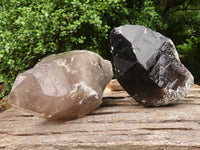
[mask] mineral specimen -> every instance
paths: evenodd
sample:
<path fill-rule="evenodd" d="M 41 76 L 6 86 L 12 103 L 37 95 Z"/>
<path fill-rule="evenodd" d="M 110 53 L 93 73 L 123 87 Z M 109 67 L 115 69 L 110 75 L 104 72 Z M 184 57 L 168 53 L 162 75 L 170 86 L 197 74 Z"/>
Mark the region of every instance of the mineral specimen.
<path fill-rule="evenodd" d="M 114 67 L 118 81 L 127 92 L 139 103 L 145 106 L 155 106 L 175 104 L 185 97 L 188 92 L 194 81 L 193 77 L 180 61 L 175 47 L 172 41 L 168 38 L 144 26 L 136 25 L 126 25 L 113 29 L 111 32 L 110 38 L 112 49 L 113 55 Z"/>
<path fill-rule="evenodd" d="M 12 88 L 9 98 L 8 102 L 13 105 L 24 108 L 31 111 L 46 117 L 50 119 L 62 119 L 69 120 L 78 118 L 83 116 L 93 111 L 102 103 L 102 99 L 103 91 L 107 84 L 112 78 L 113 74 L 112 70 L 112 66 L 110 62 L 101 58 L 98 54 L 91 52 L 83 50 L 76 50 L 46 57 L 42 61 L 37 64 L 31 69 L 25 72 L 18 75 Z"/>

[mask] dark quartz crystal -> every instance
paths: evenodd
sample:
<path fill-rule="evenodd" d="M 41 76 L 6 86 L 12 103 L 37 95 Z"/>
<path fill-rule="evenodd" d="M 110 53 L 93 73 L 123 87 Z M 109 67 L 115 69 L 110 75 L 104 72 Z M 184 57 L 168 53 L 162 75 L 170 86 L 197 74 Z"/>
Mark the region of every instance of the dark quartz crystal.
<path fill-rule="evenodd" d="M 188 92 L 194 81 L 192 74 L 188 71 L 180 61 L 178 54 L 174 45 L 172 41 L 168 38 L 144 26 L 136 25 L 124 25 L 126 26 L 121 26 L 112 30 L 110 37 L 113 55 L 114 67 L 118 81 L 127 92 L 139 103 L 145 106 L 155 106 L 175 104 L 185 97 Z"/>

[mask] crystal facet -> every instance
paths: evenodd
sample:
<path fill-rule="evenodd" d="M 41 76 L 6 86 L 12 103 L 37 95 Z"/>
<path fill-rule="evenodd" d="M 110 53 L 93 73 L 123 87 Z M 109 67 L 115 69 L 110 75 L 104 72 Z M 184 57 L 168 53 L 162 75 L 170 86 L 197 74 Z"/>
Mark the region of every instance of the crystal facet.
<path fill-rule="evenodd" d="M 101 58 L 99 55 L 89 51 L 81 50 L 76 50 L 46 57 L 42 61 L 38 63 L 31 69 L 25 72 L 18 75 L 13 86 L 8 100 L 10 104 L 21 107 L 36 113 L 44 116 L 50 119 L 62 119 L 69 120 L 81 117 L 91 112 L 97 108 L 102 102 L 103 91 L 107 84 L 112 78 L 113 74 L 112 70 L 112 66 L 110 62 Z"/>
<path fill-rule="evenodd" d="M 113 55 L 114 67 L 118 81 L 122 86 L 130 95 L 134 97 L 137 102 L 145 106 L 155 106 L 175 104 L 185 97 L 188 92 L 194 81 L 192 74 L 188 71 L 180 61 L 175 47 L 172 41 L 168 38 L 144 26 L 136 25 L 126 25 L 118 27 L 112 30 L 110 37 Z"/>

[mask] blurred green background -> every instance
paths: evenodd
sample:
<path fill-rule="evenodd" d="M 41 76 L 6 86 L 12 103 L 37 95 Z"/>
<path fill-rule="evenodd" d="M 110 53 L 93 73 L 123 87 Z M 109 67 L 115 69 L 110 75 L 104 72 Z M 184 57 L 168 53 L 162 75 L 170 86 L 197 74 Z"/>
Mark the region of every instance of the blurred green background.
<path fill-rule="evenodd" d="M 78 49 L 85 49 L 96 52 L 106 59 L 111 60 L 112 56 L 110 51 L 109 34 L 113 28 L 125 24 L 135 24 L 147 26 L 154 30 L 159 32 L 172 39 L 176 46 L 183 64 L 191 71 L 195 78 L 195 82 L 200 82 L 200 0 L 113 0 L 1 0 L 0 3 L 0 84 L 5 89 L 0 91 L 0 99 L 8 93 L 18 73 L 20 73 L 32 67 L 43 58 L 52 54 Z"/>

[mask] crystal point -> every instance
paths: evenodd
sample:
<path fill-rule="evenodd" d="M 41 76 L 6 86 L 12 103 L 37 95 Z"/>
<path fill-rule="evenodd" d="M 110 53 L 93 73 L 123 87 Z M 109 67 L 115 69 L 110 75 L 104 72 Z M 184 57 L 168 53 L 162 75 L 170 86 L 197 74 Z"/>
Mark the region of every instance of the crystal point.
<path fill-rule="evenodd" d="M 113 55 L 114 67 L 118 81 L 122 86 L 130 95 L 134 97 L 137 102 L 145 106 L 155 106 L 175 104 L 185 97 L 188 92 L 194 81 L 192 74 L 188 71 L 180 61 L 175 47 L 172 41 L 168 38 L 144 26 L 136 25 L 126 25 L 118 27 L 112 30 L 110 37 Z"/>
<path fill-rule="evenodd" d="M 31 69 L 25 72 L 18 75 L 13 86 L 8 100 L 10 104 L 30 110 L 46 117 L 50 119 L 62 119 L 69 120 L 78 118 L 83 116 L 91 112 L 95 109 L 100 105 L 102 101 L 103 91 L 107 84 L 112 78 L 113 74 L 112 70 L 112 66 L 110 62 L 101 58 L 99 55 L 89 51 L 81 50 L 76 50 L 46 57 L 42 61 L 38 63 Z"/>

